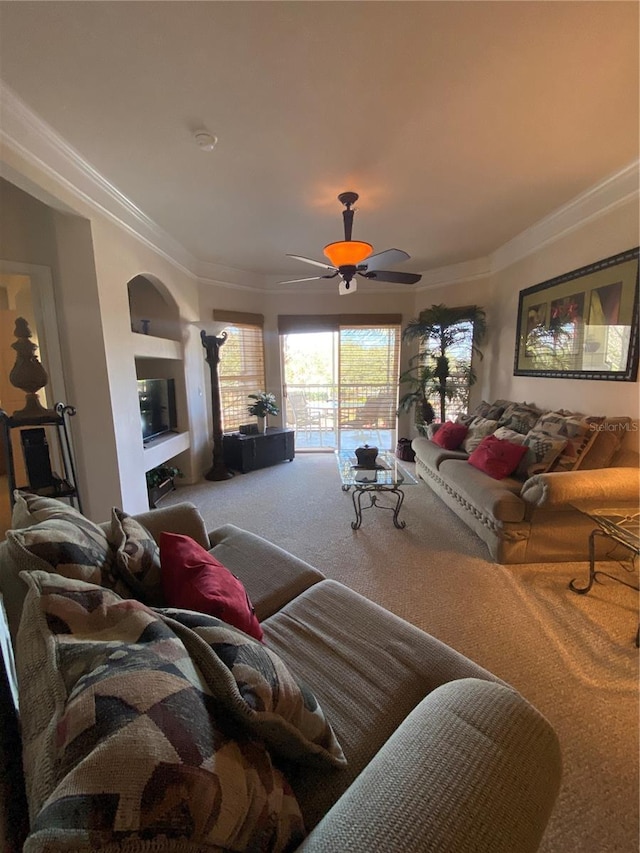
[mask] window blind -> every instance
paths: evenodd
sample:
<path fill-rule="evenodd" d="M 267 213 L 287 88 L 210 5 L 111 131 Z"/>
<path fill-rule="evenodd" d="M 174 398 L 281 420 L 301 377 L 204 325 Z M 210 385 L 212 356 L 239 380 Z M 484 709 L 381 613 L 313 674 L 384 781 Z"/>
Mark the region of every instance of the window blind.
<path fill-rule="evenodd" d="M 381 449 L 391 450 L 395 447 L 401 329 L 400 324 L 380 325 L 374 326 L 341 326 L 339 345 L 339 410 L 340 447 L 344 444 L 347 432 L 356 431 L 360 441 L 376 445 Z"/>
<path fill-rule="evenodd" d="M 232 321 L 226 328 L 228 339 L 220 351 L 219 370 L 223 431 L 236 431 L 241 424 L 251 422 L 253 418 L 246 412 L 249 404 L 248 394 L 265 390 L 264 347 L 262 321 L 261 315 L 245 315 L 234 313 Z M 214 312 L 214 320 L 227 321 L 227 316 L 220 316 L 228 312 Z M 246 322 L 248 316 L 250 321 Z"/>

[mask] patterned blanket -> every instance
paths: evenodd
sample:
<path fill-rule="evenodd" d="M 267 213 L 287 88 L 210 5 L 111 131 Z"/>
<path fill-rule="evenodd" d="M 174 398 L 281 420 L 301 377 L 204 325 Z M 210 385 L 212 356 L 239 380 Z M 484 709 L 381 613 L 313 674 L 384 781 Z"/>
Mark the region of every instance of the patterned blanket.
<path fill-rule="evenodd" d="M 341 748 L 312 691 L 296 679 L 273 651 L 216 618 L 184 611 L 155 610 L 96 585 L 37 570 L 20 575 L 29 584 L 16 650 L 31 832 L 24 849 L 26 853 L 100 849 L 136 851 L 195 850 L 278 851 L 295 849 L 304 836 L 303 820 L 296 799 L 279 765 L 283 759 L 339 767 L 346 763 Z"/>

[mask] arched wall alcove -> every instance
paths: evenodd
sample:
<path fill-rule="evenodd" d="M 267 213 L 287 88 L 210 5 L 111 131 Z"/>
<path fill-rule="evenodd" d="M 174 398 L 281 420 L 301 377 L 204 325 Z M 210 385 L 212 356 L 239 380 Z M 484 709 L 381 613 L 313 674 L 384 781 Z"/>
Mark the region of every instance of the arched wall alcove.
<path fill-rule="evenodd" d="M 182 339 L 179 309 L 168 288 L 161 281 L 151 274 L 138 274 L 127 283 L 131 325 L 132 332 L 178 341 Z"/>

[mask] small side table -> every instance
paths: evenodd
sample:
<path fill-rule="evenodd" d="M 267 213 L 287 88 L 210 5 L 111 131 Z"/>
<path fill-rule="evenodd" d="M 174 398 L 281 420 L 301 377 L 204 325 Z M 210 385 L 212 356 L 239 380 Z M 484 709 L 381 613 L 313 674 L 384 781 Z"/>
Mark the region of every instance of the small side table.
<path fill-rule="evenodd" d="M 640 587 L 627 581 L 620 577 L 607 572 L 595 569 L 595 547 L 596 537 L 606 538 L 626 548 L 636 557 L 640 554 L 640 538 L 639 534 L 640 514 L 637 505 L 617 505 L 613 507 L 605 507 L 589 502 L 574 502 L 574 507 L 591 518 L 598 525 L 591 532 L 589 536 L 589 575 L 586 585 L 578 586 L 576 577 L 569 582 L 569 589 L 578 594 L 584 594 L 588 593 L 599 576 L 606 577 L 638 592 Z M 640 627 L 635 642 L 636 646 L 640 646 Z"/>

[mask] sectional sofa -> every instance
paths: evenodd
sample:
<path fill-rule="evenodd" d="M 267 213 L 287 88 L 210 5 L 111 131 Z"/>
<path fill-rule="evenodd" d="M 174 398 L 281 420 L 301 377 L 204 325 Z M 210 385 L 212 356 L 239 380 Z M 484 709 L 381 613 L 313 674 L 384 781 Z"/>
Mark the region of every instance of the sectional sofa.
<path fill-rule="evenodd" d="M 640 499 L 640 482 L 638 442 L 640 434 L 638 421 L 627 417 L 610 417 L 541 409 L 533 404 L 496 399 L 493 403 L 482 402 L 473 413 L 459 419 L 461 444 L 455 446 L 457 437 L 445 447 L 435 442 L 440 425 L 433 425 L 431 437 L 421 436 L 412 440 L 417 474 L 486 544 L 492 559 L 502 564 L 588 560 L 589 534 L 596 524 L 575 505 L 589 501 L 601 507 L 619 505 L 637 510 Z M 483 441 L 495 441 L 496 437 L 501 441 L 523 445 L 527 450 L 511 475 L 496 478 L 469 462 Z M 611 551 L 610 547 L 597 555 L 605 559 Z"/>
<path fill-rule="evenodd" d="M 69 508 L 26 496 L 18 499 L 14 526 L 0 546 L 0 587 L 8 617 L 4 648 L 9 679 L 19 700 L 19 726 L 7 716 L 11 693 L 2 695 L 3 850 L 30 853 L 81 851 L 299 851 L 333 853 L 526 853 L 537 849 L 558 791 L 561 772 L 560 747 L 551 726 L 524 697 L 467 658 L 264 539 L 228 524 L 208 533 L 194 505 L 183 503 L 132 518 L 115 510 L 111 523 L 95 525 Z M 143 603 L 158 598 L 158 578 L 167 567 L 156 547 L 170 536 L 189 542 L 237 576 L 249 597 L 262 643 L 212 615 Z M 14 649 L 18 680 L 11 678 Z"/>

